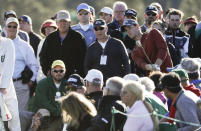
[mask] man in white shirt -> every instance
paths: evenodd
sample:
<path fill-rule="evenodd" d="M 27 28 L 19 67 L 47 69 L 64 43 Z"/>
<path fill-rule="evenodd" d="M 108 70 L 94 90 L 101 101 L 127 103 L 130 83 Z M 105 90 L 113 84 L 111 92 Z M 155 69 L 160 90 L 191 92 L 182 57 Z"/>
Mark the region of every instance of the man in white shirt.
<path fill-rule="evenodd" d="M 28 106 L 29 94 L 29 88 L 33 88 L 33 85 L 37 75 L 38 69 L 39 68 L 37 62 L 36 58 L 34 54 L 33 48 L 19 37 L 17 34 L 17 33 L 19 30 L 19 23 L 17 19 L 13 17 L 11 17 L 7 19 L 6 24 L 7 37 L 11 39 L 14 43 L 16 53 L 15 51 L 15 55 L 16 57 L 15 60 L 15 64 L 14 69 L 13 80 L 17 96 L 18 100 L 18 103 L 19 111 L 23 111 L 27 110 Z M 33 74 L 30 79 L 28 83 L 23 82 L 22 73 L 24 70 L 26 66 L 31 70 Z"/>
<path fill-rule="evenodd" d="M 1 99 L 4 101 L 8 109 L 11 114 L 12 118 L 13 119 L 9 120 L 10 118 L 7 117 L 8 125 L 9 130 L 12 131 L 19 131 L 21 130 L 20 126 L 19 113 L 18 108 L 18 104 L 15 90 L 13 84 L 12 77 L 14 69 L 15 51 L 13 42 L 10 39 L 4 38 L 0 35 L 0 91 L 0 95 L 2 95 Z M 1 116 L 3 119 L 3 115 L 5 114 L 1 109 Z M 0 33 L 1 35 L 1 27 L 0 29 Z M 1 107 L 3 106 L 1 105 L 0 105 Z"/>

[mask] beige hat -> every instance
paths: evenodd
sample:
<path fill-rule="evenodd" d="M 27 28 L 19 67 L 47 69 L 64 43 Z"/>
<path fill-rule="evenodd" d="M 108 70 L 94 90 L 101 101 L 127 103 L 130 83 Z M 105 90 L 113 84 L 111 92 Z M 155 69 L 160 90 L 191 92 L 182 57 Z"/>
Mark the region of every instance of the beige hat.
<path fill-rule="evenodd" d="M 113 10 L 109 7 L 105 7 L 101 9 L 99 13 L 100 14 L 101 13 L 105 13 L 111 15 L 113 14 Z"/>
<path fill-rule="evenodd" d="M 63 20 L 70 21 L 71 21 L 70 14 L 67 10 L 61 10 L 57 13 L 56 20 L 57 21 Z"/>
<path fill-rule="evenodd" d="M 17 18 L 11 17 L 7 19 L 6 22 L 6 27 L 9 23 L 13 22 L 17 24 L 18 26 L 19 24 L 19 22 Z"/>
<path fill-rule="evenodd" d="M 50 116 L 50 112 L 46 109 L 39 109 L 36 114 L 38 114 L 42 115 L 42 117 L 46 116 Z"/>
<path fill-rule="evenodd" d="M 200 65 L 199 64 L 195 59 L 191 58 L 186 58 L 182 59 L 181 63 L 181 67 L 185 70 L 186 70 L 187 73 L 194 73 L 199 71 L 200 69 Z"/>
<path fill-rule="evenodd" d="M 65 65 L 63 61 L 61 60 L 57 60 L 53 61 L 51 68 L 52 68 L 52 69 L 57 66 L 61 66 L 61 67 L 65 68 Z"/>

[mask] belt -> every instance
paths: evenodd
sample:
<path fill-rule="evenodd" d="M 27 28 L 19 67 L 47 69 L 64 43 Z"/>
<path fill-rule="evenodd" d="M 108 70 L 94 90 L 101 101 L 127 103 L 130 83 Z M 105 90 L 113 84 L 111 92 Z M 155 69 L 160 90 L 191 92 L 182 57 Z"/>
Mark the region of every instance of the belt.
<path fill-rule="evenodd" d="M 13 79 L 13 82 L 20 80 L 22 80 L 22 77 L 18 77 L 20 78 Z"/>

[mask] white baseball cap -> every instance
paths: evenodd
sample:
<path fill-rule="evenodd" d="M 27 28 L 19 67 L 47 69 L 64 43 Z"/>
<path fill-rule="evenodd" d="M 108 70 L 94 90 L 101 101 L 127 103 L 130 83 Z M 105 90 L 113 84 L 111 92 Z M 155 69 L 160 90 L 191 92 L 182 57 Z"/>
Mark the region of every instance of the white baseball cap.
<path fill-rule="evenodd" d="M 113 10 L 109 7 L 105 7 L 101 9 L 99 13 L 100 14 L 101 13 L 105 13 L 111 15 L 113 14 Z"/>
<path fill-rule="evenodd" d="M 96 69 L 92 69 L 90 70 L 89 70 L 85 78 L 85 80 L 86 80 L 92 83 L 101 84 L 103 83 L 103 76 L 102 72 Z"/>
<path fill-rule="evenodd" d="M 135 81 L 139 81 L 139 79 L 140 79 L 138 75 L 131 73 L 132 74 L 128 74 L 123 77 L 124 80 L 130 80 Z"/>
<path fill-rule="evenodd" d="M 14 22 L 18 25 L 19 25 L 19 22 L 17 18 L 11 17 L 7 19 L 6 22 L 6 27 L 9 23 Z"/>

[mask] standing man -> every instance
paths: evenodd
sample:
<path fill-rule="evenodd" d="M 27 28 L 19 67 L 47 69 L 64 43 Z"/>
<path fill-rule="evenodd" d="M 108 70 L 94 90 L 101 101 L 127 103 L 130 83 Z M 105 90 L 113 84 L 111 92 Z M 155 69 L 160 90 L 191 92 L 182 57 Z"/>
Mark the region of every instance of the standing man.
<path fill-rule="evenodd" d="M 69 12 L 65 10 L 60 10 L 57 14 L 56 21 L 58 28 L 58 30 L 54 32 L 47 36 L 42 48 L 40 55 L 40 61 L 44 75 L 50 75 L 51 65 L 51 63 L 55 60 L 59 59 L 63 61 L 65 63 L 66 67 L 68 70 L 66 74 L 67 79 L 71 74 L 76 73 L 82 76 L 83 78 L 84 74 L 84 60 L 86 49 L 86 47 L 85 40 L 81 34 L 71 29 L 70 24 L 71 20 Z"/>
<path fill-rule="evenodd" d="M 157 20 L 158 15 L 158 11 L 156 7 L 155 6 L 151 6 L 151 5 L 147 7 L 145 11 L 144 18 L 145 16 L 145 22 L 141 27 L 141 32 L 143 33 L 151 30 L 151 29 L 153 22 Z"/>
<path fill-rule="evenodd" d="M 148 73 L 150 71 L 156 70 L 160 70 L 163 72 L 167 72 L 166 68 L 168 67 L 172 67 L 173 66 L 172 63 L 167 45 L 163 37 L 159 31 L 155 29 L 151 30 L 149 33 L 145 33 L 143 34 L 140 29 L 139 25 L 137 22 L 137 21 L 131 19 L 127 19 L 124 21 L 124 25 L 123 27 L 125 30 L 128 36 L 136 41 L 137 46 L 133 49 L 132 56 L 133 60 L 136 62 L 137 66 L 146 72 L 144 75 Z M 142 75 L 144 74 L 140 74 L 138 75 Z"/>
<path fill-rule="evenodd" d="M 88 5 L 85 3 L 80 3 L 82 4 L 78 5 L 77 10 L 77 17 L 79 21 L 79 24 L 73 26 L 72 29 L 77 31 L 81 33 L 84 36 L 86 43 L 87 48 L 89 45 L 95 41 L 96 37 L 93 30 L 93 26 L 90 21 L 90 18 L 92 14 L 91 14 L 89 5 Z"/>
<path fill-rule="evenodd" d="M 177 52 L 177 58 L 180 63 L 181 58 L 189 57 L 188 56 L 189 40 L 189 36 L 183 31 L 180 28 L 180 26 L 182 22 L 183 15 L 184 15 L 182 11 L 176 9 L 172 9 L 168 14 L 168 27 L 166 31 L 165 32 L 165 38 L 167 42 L 173 43 Z M 177 64 L 179 64 L 178 62 Z"/>
<path fill-rule="evenodd" d="M 126 49 L 122 42 L 107 35 L 107 31 L 108 29 L 104 20 L 98 19 L 96 19 L 93 25 L 97 40 L 88 48 L 85 60 L 85 73 L 86 73 L 91 69 L 97 69 L 101 71 L 103 73 L 104 79 L 105 80 L 113 76 L 118 76 L 122 77 L 127 74 L 130 73 L 130 68 L 128 55 L 126 51 Z"/>
<path fill-rule="evenodd" d="M 35 55 L 36 57 L 37 53 L 38 46 L 42 38 L 40 37 L 42 36 L 40 36 L 34 32 L 33 33 L 32 20 L 29 16 L 25 15 L 22 15 L 19 19 L 20 25 L 20 29 L 28 33 L 30 40 L 30 44 L 34 50 Z"/>
<path fill-rule="evenodd" d="M 7 19 L 11 17 L 17 18 L 16 12 L 12 10 L 9 10 L 5 12 L 4 15 L 4 24 L 5 24 Z M 23 40 L 29 43 L 30 39 L 29 41 L 29 37 L 27 33 L 21 30 L 19 30 L 18 33 L 19 37 Z M 5 27 L 4 27 L 1 34 L 2 34 L 3 37 L 7 37 L 7 33 Z"/>
<path fill-rule="evenodd" d="M 127 6 L 125 2 L 118 1 L 114 3 L 113 6 L 113 14 L 114 18 L 112 23 L 108 24 L 108 34 L 110 34 L 114 31 L 116 30 L 121 31 L 121 27 L 123 24 L 124 20 L 124 16 L 126 9 L 127 11 Z"/>
<path fill-rule="evenodd" d="M 99 13 L 99 18 L 105 20 L 106 24 L 108 24 L 112 22 L 113 16 L 113 10 L 109 7 L 105 7 L 101 9 Z"/>
<path fill-rule="evenodd" d="M 14 18 L 15 17 L 11 17 L 7 19 L 6 24 L 7 37 L 11 39 L 14 43 L 15 49 L 15 57 L 16 55 L 15 62 L 13 77 L 12 76 L 13 80 L 17 96 L 18 100 L 18 103 L 19 111 L 26 111 L 28 107 L 28 103 L 29 97 L 30 88 L 33 88 L 33 85 L 37 75 L 38 69 L 39 68 L 37 62 L 35 55 L 34 57 L 34 52 L 32 47 L 26 42 L 21 39 L 17 34 L 19 30 L 19 24 L 18 19 Z M 26 66 L 31 70 L 33 75 L 32 75 L 30 79 L 28 78 L 23 77 L 22 73 L 24 70 Z M 24 79 L 29 79 L 28 82 L 24 82 Z"/>
<path fill-rule="evenodd" d="M 8 127 L 10 130 L 11 131 L 19 131 L 21 130 L 20 125 L 19 114 L 18 107 L 18 103 L 16 94 L 13 83 L 12 78 L 14 70 L 15 54 L 15 48 L 13 43 L 10 39 L 4 38 L 0 35 L 0 75 L 0 95 L 2 95 L 2 97 L 1 97 L 4 101 L 10 112 L 12 117 L 12 119 L 8 121 Z M 1 115 L 2 114 L 5 112 L 1 111 Z M 1 32 L 1 25 L 0 27 L 0 34 Z M 1 117 L 3 117 L 2 115 Z"/>

